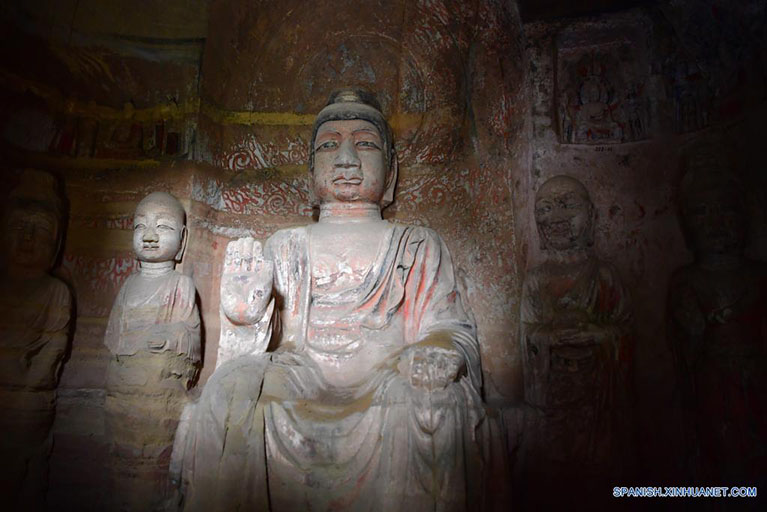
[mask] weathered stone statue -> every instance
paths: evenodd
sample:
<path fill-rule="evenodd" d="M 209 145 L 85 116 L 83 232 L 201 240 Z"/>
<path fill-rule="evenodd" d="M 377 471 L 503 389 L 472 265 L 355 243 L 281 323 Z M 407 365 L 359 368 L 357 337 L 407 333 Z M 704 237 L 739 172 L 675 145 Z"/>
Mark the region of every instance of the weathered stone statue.
<path fill-rule="evenodd" d="M 687 240 L 695 255 L 695 262 L 679 269 L 672 276 L 669 297 L 670 315 L 672 326 L 672 345 L 686 421 L 688 445 L 687 462 L 696 479 L 702 481 L 748 481 L 750 485 L 764 484 L 767 466 L 767 265 L 747 259 L 744 254 L 748 230 L 748 219 L 743 187 L 715 151 L 697 147 L 696 153 L 687 161 L 687 169 L 681 187 L 681 218 Z"/>
<path fill-rule="evenodd" d="M 186 244 L 185 211 L 176 198 L 166 193 L 155 192 L 144 198 L 137 207 L 134 218 L 133 248 L 139 263 L 139 271 L 128 278 L 120 290 L 113 306 L 105 336 L 105 344 L 112 355 L 108 364 L 105 403 L 107 432 L 112 443 L 110 459 L 113 489 L 112 497 L 114 508 L 132 510 L 154 510 L 163 506 L 163 501 L 172 495 L 168 477 L 168 468 L 175 431 L 184 406 L 187 402 L 187 391 L 196 380 L 201 361 L 200 322 L 193 280 L 174 269 L 176 262 L 180 261 Z"/>
<path fill-rule="evenodd" d="M 69 289 L 63 282 L 49 274 L 56 259 L 65 222 L 63 203 L 56 190 L 53 176 L 40 171 L 27 170 L 22 174 L 20 185 L 10 193 L 3 216 L 3 258 L 0 283 L 0 433 L 0 487 L 3 504 L 9 510 L 39 510 L 44 509 L 48 459 L 52 445 L 51 429 L 54 417 L 59 370 L 67 348 L 72 308 L 72 299 Z"/>
<path fill-rule="evenodd" d="M 382 220 L 381 208 L 392 201 L 397 171 L 391 131 L 374 98 L 363 90 L 344 90 L 333 94 L 313 125 L 310 168 L 320 209 L 318 224 L 278 231 L 262 246 L 248 237 L 229 243 L 221 285 L 222 331 L 220 356 L 229 360 L 220 364 L 206 386 L 190 420 L 182 455 L 186 510 L 462 510 L 480 507 L 481 455 L 479 449 L 483 408 L 479 393 L 481 378 L 475 326 L 464 310 L 447 248 L 436 233 L 427 228 L 404 226 Z"/>
<path fill-rule="evenodd" d="M 585 187 L 576 179 L 566 176 L 555 176 L 541 186 L 535 199 L 535 217 L 542 246 L 548 256 L 545 262 L 529 271 L 524 282 L 521 309 L 521 337 L 526 401 L 538 412 L 525 433 L 524 452 L 524 468 L 534 492 L 544 490 L 547 485 L 570 485 L 580 488 L 579 497 L 587 494 L 582 482 L 596 482 L 605 477 L 615 477 L 626 457 L 623 451 L 626 417 L 624 408 L 629 388 L 630 349 L 628 331 L 630 315 L 629 298 L 614 267 L 596 258 L 592 246 L 595 210 Z"/>

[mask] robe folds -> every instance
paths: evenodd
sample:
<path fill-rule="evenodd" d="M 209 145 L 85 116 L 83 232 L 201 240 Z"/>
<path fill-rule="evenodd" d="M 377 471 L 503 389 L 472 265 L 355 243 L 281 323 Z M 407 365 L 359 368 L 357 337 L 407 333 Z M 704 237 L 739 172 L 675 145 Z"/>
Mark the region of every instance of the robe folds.
<path fill-rule="evenodd" d="M 176 271 L 160 276 L 145 276 L 139 273 L 133 274 L 126 280 L 116 298 L 105 334 L 105 344 L 112 354 L 107 369 L 105 407 L 105 425 L 112 444 L 110 451 L 111 488 L 109 508 L 116 510 L 154 510 L 166 507 L 164 502 L 172 500 L 175 492 L 169 483 L 168 471 L 174 436 L 183 408 L 188 402 L 187 389 L 196 377 L 200 364 L 200 322 L 193 279 Z"/>
<path fill-rule="evenodd" d="M 218 367 L 205 387 L 198 404 L 190 412 L 178 434 L 174 456 L 182 481 L 186 510 L 459 510 L 476 509 L 480 501 L 483 466 L 484 409 L 479 394 L 481 376 L 475 326 L 460 299 L 449 253 L 440 238 L 428 228 L 389 225 L 376 257 L 360 285 L 327 294 L 312 276 L 311 227 L 278 231 L 265 244 L 265 254 L 274 264 L 274 293 L 277 312 L 269 326 L 273 329 L 272 352 L 239 354 Z M 410 347 L 431 343 L 427 339 L 445 339 L 464 356 L 466 370 L 457 381 L 435 390 L 414 387 L 400 372 Z"/>
<path fill-rule="evenodd" d="M 562 275 L 545 263 L 529 271 L 523 286 L 521 310 L 521 340 L 523 353 L 526 402 L 532 407 L 520 456 L 524 468 L 528 491 L 539 506 L 555 506 L 567 501 L 568 494 L 556 495 L 550 503 L 544 491 L 549 485 L 568 486 L 568 490 L 577 489 L 587 495 L 592 491 L 587 485 L 601 485 L 603 480 L 620 476 L 631 470 L 633 439 L 630 411 L 631 389 L 632 341 L 629 335 L 631 316 L 630 300 L 616 270 L 609 264 L 589 255 L 573 272 Z M 567 343 L 568 330 L 595 336 L 591 342 Z"/>
<path fill-rule="evenodd" d="M 56 389 L 59 371 L 67 349 L 72 309 L 72 298 L 68 287 L 56 278 L 45 276 L 24 296 L 0 288 L 0 307 L 4 313 L 0 321 L 0 443 L 0 456 L 3 462 L 0 471 L 0 486 L 5 506 L 10 509 L 43 510 L 45 505 L 43 501 L 47 484 L 47 462 L 53 443 L 51 428 L 55 417 Z"/>

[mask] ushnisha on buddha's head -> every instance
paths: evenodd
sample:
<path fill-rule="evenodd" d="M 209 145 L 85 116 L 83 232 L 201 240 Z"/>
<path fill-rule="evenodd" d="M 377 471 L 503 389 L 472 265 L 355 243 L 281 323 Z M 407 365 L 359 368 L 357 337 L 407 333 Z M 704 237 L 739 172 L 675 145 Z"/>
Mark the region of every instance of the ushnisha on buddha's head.
<path fill-rule="evenodd" d="M 7 275 L 12 278 L 26 279 L 40 276 L 48 272 L 53 266 L 60 246 L 64 211 L 63 201 L 57 192 L 55 178 L 50 174 L 39 170 L 27 169 L 22 173 L 19 185 L 11 192 L 6 203 L 3 221 L 5 262 Z"/>
<path fill-rule="evenodd" d="M 185 248 L 187 233 L 185 223 L 185 210 L 179 201 L 173 196 L 164 192 L 153 192 L 145 197 L 137 206 L 134 216 L 133 248 L 142 270 L 161 267 L 167 269 L 172 269 L 176 262 L 180 262 Z"/>
<path fill-rule="evenodd" d="M 319 113 L 314 124 L 310 154 L 310 170 L 313 180 L 315 197 L 320 206 L 332 203 L 352 203 L 376 205 L 382 208 L 392 203 L 397 172 L 397 164 L 391 129 L 381 111 L 380 105 L 370 92 L 360 89 L 347 88 L 335 92 L 331 95 L 327 104 Z"/>
<path fill-rule="evenodd" d="M 561 175 L 549 179 L 538 190 L 535 201 L 535 218 L 543 249 L 553 251 L 568 251 L 587 248 L 593 245 L 593 227 L 595 211 L 588 192 L 581 182 L 569 176 Z"/>

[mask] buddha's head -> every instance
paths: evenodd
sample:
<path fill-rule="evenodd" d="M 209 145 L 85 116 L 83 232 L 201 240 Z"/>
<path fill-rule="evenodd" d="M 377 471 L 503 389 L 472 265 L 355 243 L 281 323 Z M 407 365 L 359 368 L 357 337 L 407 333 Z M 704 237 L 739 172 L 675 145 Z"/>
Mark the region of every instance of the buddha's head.
<path fill-rule="evenodd" d="M 680 210 L 684 232 L 692 250 L 699 254 L 741 254 L 745 247 L 748 230 L 748 217 L 744 200 L 745 194 L 741 183 L 724 162 L 723 157 L 712 149 L 698 147 L 686 160 L 686 170 L 680 188 Z"/>
<path fill-rule="evenodd" d="M 569 176 L 559 175 L 548 180 L 540 187 L 536 195 L 535 204 L 535 218 L 543 249 L 558 251 L 590 247 L 593 243 L 593 229 L 595 210 L 590 198 L 588 192 L 581 182 Z"/>
<path fill-rule="evenodd" d="M 342 89 L 331 94 L 328 103 L 319 113 L 314 124 L 310 156 L 310 167 L 316 200 L 321 204 L 338 202 L 376 204 L 384 207 L 392 202 L 397 172 L 397 163 L 391 130 L 376 99 L 371 93 L 361 89 Z"/>
<path fill-rule="evenodd" d="M 133 248 L 138 261 L 153 263 L 181 261 L 186 243 L 185 210 L 179 201 L 173 196 L 164 192 L 153 192 L 146 196 L 138 205 L 135 212 L 134 220 Z"/>
<path fill-rule="evenodd" d="M 22 173 L 19 185 L 10 194 L 5 208 L 3 221 L 5 261 L 9 275 L 27 278 L 47 273 L 53 267 L 60 246 L 64 213 L 64 204 L 57 191 L 55 178 L 50 174 L 39 170 L 27 169 Z"/>

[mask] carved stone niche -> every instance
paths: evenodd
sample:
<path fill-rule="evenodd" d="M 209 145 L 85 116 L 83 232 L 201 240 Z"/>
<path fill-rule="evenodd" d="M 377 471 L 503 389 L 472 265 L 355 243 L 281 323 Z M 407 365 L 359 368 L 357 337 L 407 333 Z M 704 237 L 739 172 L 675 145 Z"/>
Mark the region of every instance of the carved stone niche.
<path fill-rule="evenodd" d="M 558 123 L 559 141 L 564 144 L 606 144 L 630 142 L 646 139 L 649 135 L 650 117 L 646 88 L 649 80 L 641 47 L 644 40 L 635 28 L 629 26 L 584 24 L 565 31 L 557 38 L 556 45 L 555 105 Z"/>

